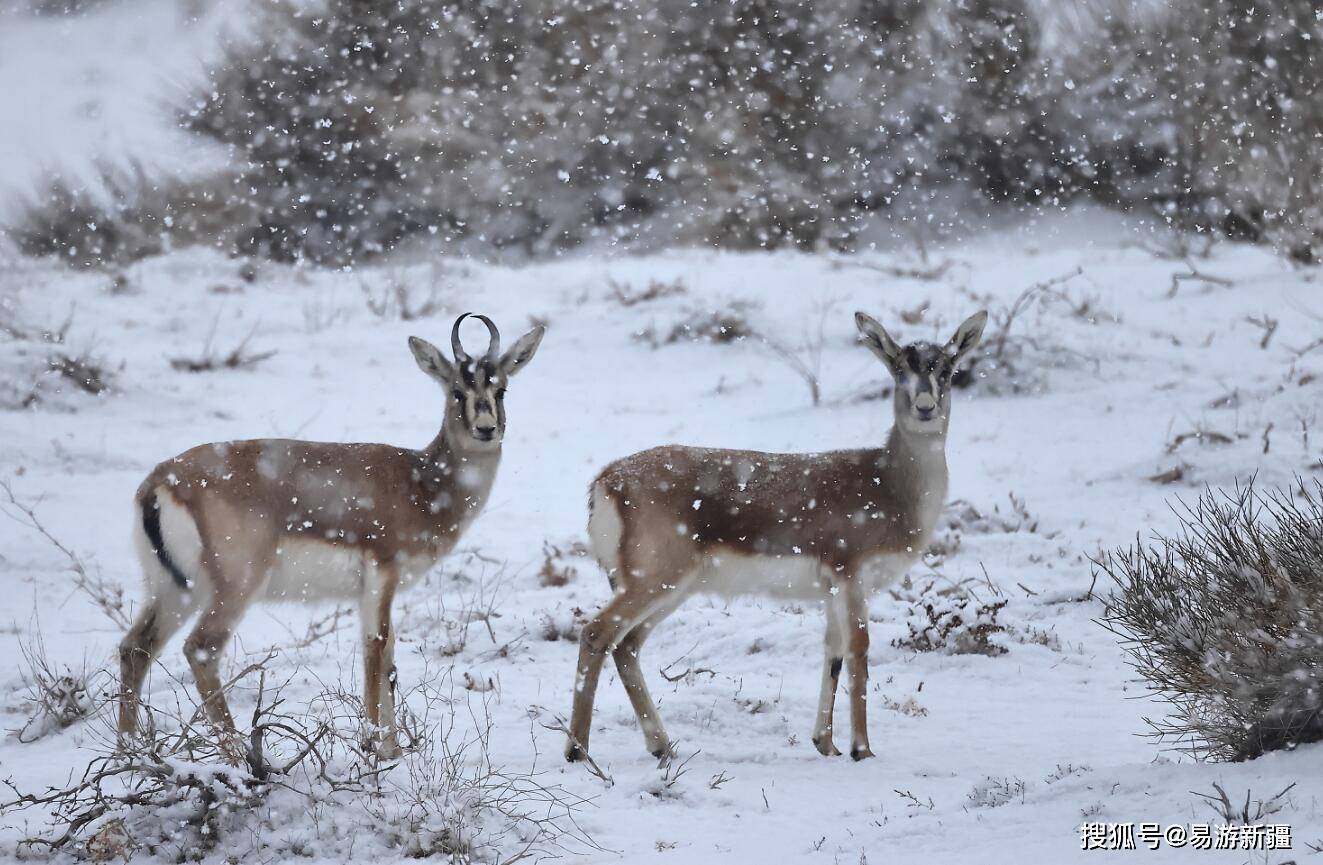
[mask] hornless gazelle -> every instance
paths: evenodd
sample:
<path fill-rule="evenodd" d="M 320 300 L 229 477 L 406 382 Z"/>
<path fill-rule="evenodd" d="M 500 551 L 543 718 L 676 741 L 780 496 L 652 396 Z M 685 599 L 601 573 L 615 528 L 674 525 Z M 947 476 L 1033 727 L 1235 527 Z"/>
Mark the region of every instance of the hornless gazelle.
<path fill-rule="evenodd" d="M 866 721 L 868 599 L 873 592 L 899 578 L 924 549 L 945 501 L 948 479 L 945 451 L 952 374 L 980 339 L 988 315 L 982 311 L 968 318 L 944 347 L 921 342 L 899 347 L 878 322 L 860 311 L 855 319 L 863 341 L 885 364 L 895 379 L 894 423 L 885 447 L 809 454 L 782 454 L 672 446 L 643 451 L 608 465 L 591 485 L 589 531 L 593 553 L 606 571 L 616 594 L 582 631 L 567 759 L 583 758 L 588 745 L 595 692 L 607 651 L 611 651 L 650 751 L 661 758 L 671 746 L 641 672 L 639 652 L 649 633 L 692 593 L 759 594 L 792 599 L 823 600 L 826 610 L 825 660 L 813 742 L 822 755 L 839 756 L 832 737 L 834 701 L 843 658 L 849 661 L 853 759 L 871 757 Z"/>
<path fill-rule="evenodd" d="M 364 649 L 364 709 L 371 729 L 386 728 L 378 750 L 386 757 L 399 753 L 395 730 L 392 604 L 396 592 L 428 572 L 454 545 L 485 503 L 497 472 L 506 420 L 503 401 L 508 377 L 530 362 L 544 333 L 536 326 L 502 356 L 497 328 L 486 316 L 476 316 L 491 332 L 487 353 L 475 359 L 463 350 L 458 331 L 468 312 L 455 320 L 452 333 L 453 364 L 432 344 L 413 336 L 408 343 L 420 368 L 446 388 L 446 410 L 439 434 L 421 451 L 382 444 L 321 443 L 276 439 L 227 442 L 198 446 L 158 465 L 138 488 L 135 536 L 149 600 L 121 644 L 120 732 L 128 735 L 137 729 L 140 687 L 156 654 L 197 608 L 203 613 L 183 646 L 209 719 L 227 732 L 235 729 L 218 676 L 220 655 L 250 604 L 263 600 L 355 599 L 360 603 Z"/>

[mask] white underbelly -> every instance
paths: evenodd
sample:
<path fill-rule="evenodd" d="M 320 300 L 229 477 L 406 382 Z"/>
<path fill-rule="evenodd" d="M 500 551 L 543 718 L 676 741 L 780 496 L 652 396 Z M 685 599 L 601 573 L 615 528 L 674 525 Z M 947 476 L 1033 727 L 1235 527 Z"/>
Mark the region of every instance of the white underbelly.
<path fill-rule="evenodd" d="M 332 544 L 321 541 L 290 538 L 281 541 L 268 577 L 265 595 L 267 599 L 314 602 L 326 599 L 355 598 L 362 593 L 364 582 L 364 553 L 360 550 L 349 546 Z"/>
<path fill-rule="evenodd" d="M 725 597 L 759 595 L 792 600 L 818 600 L 829 594 L 832 584 L 832 574 L 817 558 L 806 556 L 769 556 L 722 553 L 707 556 L 696 576 L 695 591 Z M 866 562 L 857 577 L 870 595 L 901 578 L 916 555 L 887 553 L 873 557 Z"/>
<path fill-rule="evenodd" d="M 273 566 L 269 569 L 264 596 L 266 600 L 314 602 L 331 599 L 359 599 L 368 588 L 378 589 L 378 575 L 373 561 L 360 548 L 308 539 L 288 538 L 281 541 Z M 433 568 L 437 560 L 430 556 L 401 558 L 397 563 L 399 580 L 396 588 L 402 591 Z"/>

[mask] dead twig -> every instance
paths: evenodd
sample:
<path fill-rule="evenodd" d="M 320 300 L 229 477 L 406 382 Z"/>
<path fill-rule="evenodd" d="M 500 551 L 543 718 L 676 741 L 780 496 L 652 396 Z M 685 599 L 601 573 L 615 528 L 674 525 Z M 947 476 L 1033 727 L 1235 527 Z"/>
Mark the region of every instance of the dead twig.
<path fill-rule="evenodd" d="M 1176 296 L 1182 282 L 1191 281 L 1196 281 L 1211 285 L 1230 287 L 1235 283 L 1227 278 L 1206 273 L 1198 269 L 1189 258 L 1185 258 L 1185 263 L 1189 269 L 1185 272 L 1172 273 L 1170 287 L 1166 297 L 1171 298 Z"/>
<path fill-rule="evenodd" d="M 1245 320 L 1250 324 L 1259 328 L 1264 332 L 1259 344 L 1260 349 L 1266 349 L 1270 343 L 1279 325 L 1279 320 L 1265 314 L 1258 317 L 1252 316 L 1247 316 Z"/>
<path fill-rule="evenodd" d="M 37 516 L 34 508 L 20 501 L 7 481 L 0 481 L 0 488 L 4 493 L 9 505 L 20 513 L 18 517 L 1 507 L 0 511 L 16 521 L 26 525 L 44 538 L 66 559 L 67 568 L 74 578 L 74 587 L 85 595 L 118 627 L 127 629 L 132 622 L 125 607 L 124 590 L 120 584 L 97 573 L 90 572 L 82 558 L 51 533 Z"/>
<path fill-rule="evenodd" d="M 600 767 L 588 751 L 571 732 L 565 719 L 559 715 L 553 715 L 553 720 L 551 724 L 543 723 L 543 728 L 554 732 L 563 733 L 583 757 L 584 764 L 588 771 L 609 787 L 615 785 L 612 777 Z M 533 707 L 537 710 L 542 707 Z"/>
<path fill-rule="evenodd" d="M 222 369 L 252 369 L 262 362 L 277 354 L 277 350 L 249 353 L 248 344 L 256 333 L 258 325 L 254 326 L 249 332 L 232 350 L 224 354 L 217 354 L 214 348 L 214 340 L 219 322 L 219 313 L 214 320 L 203 347 L 201 354 L 195 357 L 175 357 L 170 359 L 170 365 L 175 370 L 193 373 L 207 372 Z"/>
<path fill-rule="evenodd" d="M 1028 309 L 1032 302 L 1040 295 L 1052 293 L 1062 298 L 1066 296 L 1055 288 L 1083 274 L 1083 268 L 1078 266 L 1075 270 L 1030 286 L 1021 292 L 1007 309 L 998 316 L 998 326 L 992 341 L 993 348 L 991 355 L 999 361 L 1004 359 L 1007 343 L 1012 327 L 1019 316 Z"/>

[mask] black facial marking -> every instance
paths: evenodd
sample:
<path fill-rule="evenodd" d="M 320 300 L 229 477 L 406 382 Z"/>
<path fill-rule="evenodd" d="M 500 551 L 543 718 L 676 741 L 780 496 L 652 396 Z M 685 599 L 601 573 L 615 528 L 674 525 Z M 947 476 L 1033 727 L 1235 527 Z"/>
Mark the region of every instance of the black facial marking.
<path fill-rule="evenodd" d="M 494 415 L 496 422 L 496 434 L 503 434 L 506 422 L 503 399 L 505 393 L 504 378 L 498 364 L 483 357 L 456 364 L 458 380 L 452 384 L 452 395 L 460 408 L 460 418 L 473 434 L 477 434 L 474 424 L 480 415 Z"/>
<path fill-rule="evenodd" d="M 914 343 L 904 348 L 904 356 L 909 370 L 917 374 L 927 375 L 938 371 L 946 363 L 947 359 L 945 352 L 939 347 L 928 343 Z"/>

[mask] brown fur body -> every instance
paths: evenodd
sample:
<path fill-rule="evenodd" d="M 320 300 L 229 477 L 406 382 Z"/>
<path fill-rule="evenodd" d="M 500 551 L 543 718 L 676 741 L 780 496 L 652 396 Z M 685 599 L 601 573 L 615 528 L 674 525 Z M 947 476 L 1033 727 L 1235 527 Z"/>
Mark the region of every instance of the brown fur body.
<path fill-rule="evenodd" d="M 949 380 L 958 362 L 976 345 L 987 317 L 982 312 L 965 321 L 945 348 L 919 342 L 901 349 L 875 321 L 861 313 L 855 316 L 863 338 L 896 377 L 893 405 L 895 421 L 884 447 L 803 454 L 666 446 L 639 452 L 608 465 L 591 485 L 589 533 L 593 551 L 608 574 L 615 594 L 582 631 L 567 754 L 572 761 L 586 755 L 598 678 L 607 652 L 612 654 L 651 753 L 664 758 L 671 746 L 642 675 L 638 654 L 651 631 L 693 593 L 756 594 L 825 602 L 825 655 L 814 744 L 823 755 L 839 755 L 832 739 L 834 701 L 841 669 L 847 660 L 850 674 L 851 754 L 856 760 L 871 756 L 866 721 L 868 598 L 875 590 L 900 577 L 926 546 L 946 496 L 948 480 L 945 447 L 950 407 Z"/>
<path fill-rule="evenodd" d="M 505 425 L 504 395 L 508 377 L 532 359 L 544 331 L 535 327 L 502 356 L 495 324 L 479 315 L 491 334 L 487 354 L 475 359 L 462 350 L 458 334 L 463 315 L 452 328 L 453 363 L 427 341 L 412 337 L 409 343 L 419 367 L 445 388 L 447 406 L 439 434 L 421 451 L 382 444 L 347 444 L 265 439 L 201 445 L 159 464 L 140 485 L 135 499 L 139 516 L 134 537 L 147 581 L 148 602 L 121 644 L 120 733 L 131 734 L 138 724 L 139 696 L 148 669 L 165 642 L 198 610 L 202 612 L 184 647 L 208 716 L 218 726 L 232 733 L 234 728 L 219 676 L 219 660 L 238 622 L 253 603 L 265 599 L 288 600 L 355 599 L 360 603 L 364 649 L 364 705 L 369 724 L 387 731 L 380 744 L 383 757 L 399 753 L 395 733 L 392 604 L 396 592 L 429 571 L 455 544 L 486 502 L 498 468 Z"/>

